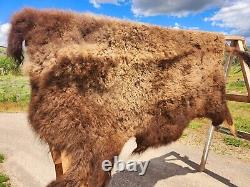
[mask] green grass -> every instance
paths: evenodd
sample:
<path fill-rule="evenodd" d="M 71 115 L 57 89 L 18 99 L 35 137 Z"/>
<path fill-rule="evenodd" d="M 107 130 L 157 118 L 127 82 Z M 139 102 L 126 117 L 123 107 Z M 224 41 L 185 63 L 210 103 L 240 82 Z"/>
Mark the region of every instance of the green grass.
<path fill-rule="evenodd" d="M 20 70 L 16 63 L 15 63 L 13 59 L 6 56 L 0 55 L 0 75 L 6 75 L 11 73 L 12 74 L 20 74 Z"/>
<path fill-rule="evenodd" d="M 2 173 L 0 173 L 0 187 L 7 187 L 11 186 L 8 184 L 9 180 L 9 177 L 6 175 Z"/>
<path fill-rule="evenodd" d="M 23 76 L 7 75 L 4 75 L 0 76 L 0 111 L 8 111 L 12 109 L 22 109 L 20 110 L 26 109 L 29 102 L 30 94 L 30 88 L 28 78 Z"/>
<path fill-rule="evenodd" d="M 193 129 L 197 129 L 201 127 L 204 122 L 202 119 L 196 119 L 192 121 L 191 121 L 189 125 L 189 128 Z"/>
<path fill-rule="evenodd" d="M 0 154 L 0 163 L 4 163 L 3 162 L 5 158 L 3 154 Z"/>
<path fill-rule="evenodd" d="M 0 187 L 9 187 L 10 185 L 9 181 L 9 177 L 6 175 L 0 172 Z M 5 159 L 3 154 L 0 154 L 0 163 L 3 163 L 4 159 Z"/>
<path fill-rule="evenodd" d="M 246 89 L 244 80 L 236 80 L 238 81 L 234 81 L 227 84 L 227 91 L 230 92 L 246 93 L 247 91 Z"/>
<path fill-rule="evenodd" d="M 227 85 L 226 87 L 227 93 L 238 93 L 243 94 L 247 93 L 247 89 L 246 89 L 244 80 L 243 76 L 242 71 L 238 71 L 241 69 L 239 65 L 233 65 L 231 68 L 230 73 L 228 77 Z"/>
<path fill-rule="evenodd" d="M 247 141 L 242 139 L 236 138 L 235 138 L 231 136 L 226 135 L 223 140 L 225 144 L 236 147 L 244 147 L 250 149 L 250 143 Z"/>
<path fill-rule="evenodd" d="M 239 130 L 250 133 L 250 119 L 248 119 L 240 117 L 236 117 L 234 120 L 236 126 L 238 130 Z"/>
<path fill-rule="evenodd" d="M 236 126 L 237 130 L 244 131 L 250 133 L 250 104 L 244 103 L 232 102 L 228 102 L 229 109 L 233 117 L 233 120 Z"/>

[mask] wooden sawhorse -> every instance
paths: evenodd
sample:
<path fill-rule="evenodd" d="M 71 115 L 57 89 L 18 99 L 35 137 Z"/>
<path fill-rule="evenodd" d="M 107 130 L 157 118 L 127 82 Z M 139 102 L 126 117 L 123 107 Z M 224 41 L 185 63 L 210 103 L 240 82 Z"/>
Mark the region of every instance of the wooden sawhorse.
<path fill-rule="evenodd" d="M 241 59 L 239 59 L 239 60 L 243 74 L 244 79 L 247 90 L 248 95 L 247 96 L 243 95 L 227 94 L 226 97 L 228 101 L 232 101 L 250 103 L 250 73 L 248 65 Z M 201 161 L 199 171 L 204 171 L 210 147 L 210 146 L 212 142 L 213 135 L 215 128 L 212 124 L 209 130 L 207 139 L 205 144 Z M 245 51 L 246 43 L 244 37 L 236 36 L 226 36 L 226 41 L 229 42 L 231 47 L 235 47 L 242 51 Z M 229 53 L 224 66 L 225 72 L 225 78 L 227 79 L 234 58 L 234 54 Z"/>

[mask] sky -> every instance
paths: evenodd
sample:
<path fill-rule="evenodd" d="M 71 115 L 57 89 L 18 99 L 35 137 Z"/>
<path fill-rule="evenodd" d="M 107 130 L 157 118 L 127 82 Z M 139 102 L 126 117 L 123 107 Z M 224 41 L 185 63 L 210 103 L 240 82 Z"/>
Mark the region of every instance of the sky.
<path fill-rule="evenodd" d="M 30 7 L 40 9 L 50 8 L 68 10 L 84 13 L 82 12 L 92 12 L 98 14 L 106 15 L 128 20 L 148 23 L 165 27 L 180 29 L 202 30 L 204 31 L 221 32 L 230 35 L 240 35 L 246 37 L 249 45 L 250 39 L 250 0 L 7 0 L 0 0 L 0 45 L 6 46 L 8 32 L 11 26 L 10 24 L 11 16 L 18 11 L 25 7 Z"/>

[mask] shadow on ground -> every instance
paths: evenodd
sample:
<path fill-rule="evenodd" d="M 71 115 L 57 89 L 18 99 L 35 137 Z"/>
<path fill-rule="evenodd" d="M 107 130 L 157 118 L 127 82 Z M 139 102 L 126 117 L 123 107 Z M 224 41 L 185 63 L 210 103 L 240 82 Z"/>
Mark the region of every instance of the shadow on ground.
<path fill-rule="evenodd" d="M 197 173 L 198 171 L 199 165 L 191 160 L 186 156 L 182 157 L 176 152 L 172 151 L 172 152 L 157 158 L 151 159 L 146 172 L 144 176 L 139 175 L 140 171 L 134 172 L 130 172 L 126 171 L 114 174 L 112 178 L 108 187 L 139 187 L 137 186 L 146 187 L 153 187 L 158 181 L 170 178 L 176 176 L 181 175 L 185 175 L 191 173 Z M 232 184 L 229 180 L 211 171 L 206 169 L 204 173 L 227 186 L 236 187 L 236 185 Z M 184 163 L 180 165 L 176 163 L 171 163 L 171 161 L 179 161 Z M 180 166 L 184 164 L 189 165 L 189 167 Z"/>

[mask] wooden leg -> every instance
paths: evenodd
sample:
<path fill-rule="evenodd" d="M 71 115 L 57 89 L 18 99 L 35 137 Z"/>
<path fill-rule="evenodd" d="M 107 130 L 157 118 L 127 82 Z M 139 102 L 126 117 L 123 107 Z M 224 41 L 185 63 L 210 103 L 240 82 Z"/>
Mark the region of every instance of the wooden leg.
<path fill-rule="evenodd" d="M 212 140 L 213 135 L 215 128 L 212 124 L 210 128 L 209 127 L 208 137 L 204 148 L 202 157 L 200 165 L 199 171 L 203 172 L 205 169 L 205 167 L 209 151 Z"/>
<path fill-rule="evenodd" d="M 56 178 L 57 180 L 62 174 L 63 176 L 63 168 L 61 158 L 61 154 L 60 152 L 55 150 L 54 148 L 50 146 L 50 150 L 53 161 L 55 166 Z"/>
<path fill-rule="evenodd" d="M 58 163 L 60 164 L 55 164 L 55 165 L 56 179 L 61 178 L 59 177 L 63 175 L 63 170 L 62 163 Z"/>
<path fill-rule="evenodd" d="M 64 152 L 62 152 L 61 155 L 61 160 L 62 164 L 61 162 L 62 168 L 63 173 L 64 173 L 70 168 L 71 162 L 70 156 L 68 155 Z"/>

